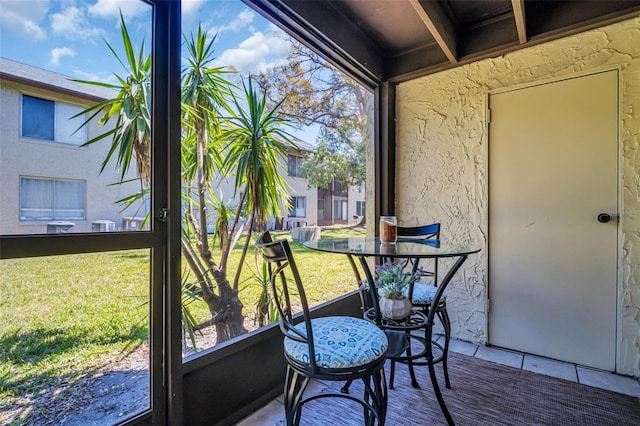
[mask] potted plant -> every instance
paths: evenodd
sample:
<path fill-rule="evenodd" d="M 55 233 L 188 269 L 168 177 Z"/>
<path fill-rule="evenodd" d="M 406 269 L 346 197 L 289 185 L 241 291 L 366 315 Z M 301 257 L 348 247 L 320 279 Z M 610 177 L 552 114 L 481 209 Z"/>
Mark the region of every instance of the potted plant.
<path fill-rule="evenodd" d="M 381 313 L 384 317 L 395 320 L 406 318 L 411 313 L 412 304 L 408 297 L 408 291 L 410 286 L 414 283 L 419 280 L 419 273 L 413 274 L 404 272 L 405 262 L 396 263 L 387 262 L 376 267 L 376 285 L 379 297 L 379 304 Z"/>

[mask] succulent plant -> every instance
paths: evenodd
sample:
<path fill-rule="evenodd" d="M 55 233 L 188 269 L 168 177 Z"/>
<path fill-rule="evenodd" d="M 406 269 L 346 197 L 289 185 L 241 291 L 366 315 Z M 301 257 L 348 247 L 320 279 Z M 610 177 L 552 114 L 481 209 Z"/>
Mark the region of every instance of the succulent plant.
<path fill-rule="evenodd" d="M 407 297 L 406 289 L 415 282 L 419 280 L 420 273 L 413 274 L 409 272 L 404 272 L 406 262 L 393 263 L 391 262 L 386 262 L 383 264 L 375 267 L 376 279 L 376 284 L 379 296 L 391 299 L 401 299 Z"/>

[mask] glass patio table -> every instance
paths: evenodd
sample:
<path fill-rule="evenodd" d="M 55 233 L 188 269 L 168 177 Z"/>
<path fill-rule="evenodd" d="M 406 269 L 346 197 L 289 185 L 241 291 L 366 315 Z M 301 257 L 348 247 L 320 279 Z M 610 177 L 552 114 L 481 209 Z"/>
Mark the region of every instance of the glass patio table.
<path fill-rule="evenodd" d="M 331 253 L 346 254 L 359 284 L 363 282 L 353 257 L 358 259 L 370 291 L 374 309 L 365 310 L 365 317 L 370 312 L 368 318 L 386 328 L 394 329 L 394 321 L 382 317 L 379 308 L 375 280 L 367 261 L 368 258 L 394 259 L 409 259 L 456 258 L 454 262 L 439 285 L 431 303 L 432 308 L 438 306 L 448 285 L 469 255 L 479 252 L 481 248 L 473 244 L 459 243 L 442 240 L 398 238 L 396 243 L 384 243 L 378 238 L 346 238 L 323 239 L 304 242 L 304 247 L 318 251 Z M 426 358 L 430 376 L 436 397 L 443 413 L 449 425 L 454 425 L 453 420 L 446 406 L 437 381 L 434 364 L 439 360 L 434 360 L 433 349 L 430 344 L 426 344 L 424 354 Z M 425 342 L 432 342 L 432 333 L 437 309 L 429 309 L 425 327 Z M 402 328 L 405 324 L 398 324 L 398 329 Z"/>

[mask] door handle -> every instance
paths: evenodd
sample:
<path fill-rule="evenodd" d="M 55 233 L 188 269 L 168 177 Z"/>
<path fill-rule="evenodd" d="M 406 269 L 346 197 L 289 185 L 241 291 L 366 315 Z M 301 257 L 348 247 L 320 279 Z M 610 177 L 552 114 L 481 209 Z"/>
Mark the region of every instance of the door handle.
<path fill-rule="evenodd" d="M 597 217 L 598 222 L 603 223 L 607 223 L 611 221 L 611 219 L 616 219 L 614 220 L 619 221 L 619 214 L 600 213 Z"/>

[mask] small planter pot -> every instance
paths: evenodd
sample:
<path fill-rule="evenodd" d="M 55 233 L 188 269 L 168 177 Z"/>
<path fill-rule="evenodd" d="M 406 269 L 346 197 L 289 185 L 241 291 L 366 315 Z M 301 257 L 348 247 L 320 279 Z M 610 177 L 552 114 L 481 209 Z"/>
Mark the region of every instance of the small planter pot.
<path fill-rule="evenodd" d="M 379 300 L 380 310 L 382 315 L 387 318 L 394 320 L 398 320 L 406 318 L 411 312 L 412 304 L 410 300 L 406 298 L 400 299 L 389 299 L 382 296 Z"/>

